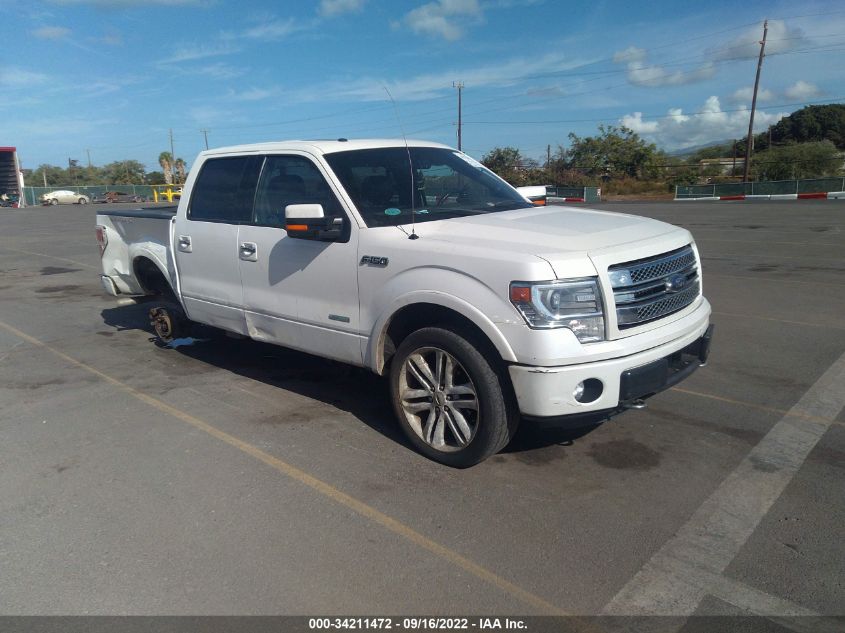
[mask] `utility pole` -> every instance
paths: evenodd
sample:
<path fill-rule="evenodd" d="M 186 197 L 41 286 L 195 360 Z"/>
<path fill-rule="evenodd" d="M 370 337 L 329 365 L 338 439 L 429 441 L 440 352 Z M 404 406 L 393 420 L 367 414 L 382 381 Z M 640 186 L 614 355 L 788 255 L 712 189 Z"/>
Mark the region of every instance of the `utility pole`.
<path fill-rule="evenodd" d="M 200 131 L 203 133 L 205 142 L 205 149 L 207 150 L 209 149 L 207 136 L 208 130 L 206 129 L 201 129 Z"/>
<path fill-rule="evenodd" d="M 92 166 L 91 158 L 90 153 L 90 149 L 86 149 L 87 156 L 88 162 L 88 168 L 90 169 Z"/>
<path fill-rule="evenodd" d="M 736 140 L 734 140 L 733 145 L 733 155 L 732 162 L 731 177 L 735 177 L 736 161 L 737 147 Z"/>
<path fill-rule="evenodd" d="M 751 155 L 753 140 L 753 127 L 756 104 L 761 71 L 764 55 L 768 26 L 766 19 L 763 26 L 763 38 L 760 42 L 760 50 L 753 93 L 748 133 L 746 147 L 743 182 L 748 182 L 750 170 Z"/>
<path fill-rule="evenodd" d="M 462 151 L 462 90 L 464 87 L 464 82 L 453 82 L 453 87 L 457 88 L 458 100 L 458 109 L 457 132 L 457 147 L 459 151 Z"/>
<path fill-rule="evenodd" d="M 170 155 L 171 153 L 171 162 L 175 160 L 175 156 L 173 142 L 173 136 L 172 127 L 169 131 L 170 148 L 171 150 Z"/>
<path fill-rule="evenodd" d="M 550 166 L 551 155 L 550 150 L 550 144 L 548 144 L 547 147 L 547 157 L 546 168 L 547 170 Z"/>

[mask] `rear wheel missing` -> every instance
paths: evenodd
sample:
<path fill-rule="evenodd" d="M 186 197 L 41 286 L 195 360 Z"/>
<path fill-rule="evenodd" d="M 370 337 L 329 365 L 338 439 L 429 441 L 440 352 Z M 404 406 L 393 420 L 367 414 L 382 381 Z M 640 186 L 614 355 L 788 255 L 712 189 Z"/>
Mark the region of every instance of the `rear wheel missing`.
<path fill-rule="evenodd" d="M 167 343 L 186 335 L 189 322 L 178 306 L 158 306 L 150 309 L 149 314 L 150 322 L 156 334 L 161 341 Z"/>

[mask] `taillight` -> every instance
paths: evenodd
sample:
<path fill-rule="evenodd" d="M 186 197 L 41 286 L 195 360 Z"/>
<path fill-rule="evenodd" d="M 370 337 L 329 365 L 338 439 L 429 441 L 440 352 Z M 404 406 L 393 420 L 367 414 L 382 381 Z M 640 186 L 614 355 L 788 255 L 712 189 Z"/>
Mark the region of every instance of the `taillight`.
<path fill-rule="evenodd" d="M 95 228 L 95 233 L 101 256 L 102 256 L 107 246 L 108 242 L 106 227 L 98 224 Z"/>

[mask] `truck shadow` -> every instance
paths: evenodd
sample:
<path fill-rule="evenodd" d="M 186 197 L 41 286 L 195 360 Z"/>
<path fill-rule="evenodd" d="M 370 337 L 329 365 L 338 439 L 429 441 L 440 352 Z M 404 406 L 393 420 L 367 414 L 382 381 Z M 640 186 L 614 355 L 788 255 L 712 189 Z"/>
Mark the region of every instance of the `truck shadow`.
<path fill-rule="evenodd" d="M 222 370 L 324 403 L 350 414 L 375 431 L 409 449 L 413 450 L 395 420 L 385 379 L 369 371 L 278 346 L 249 339 L 232 338 L 215 328 L 194 324 L 190 333 L 196 342 L 167 349 L 169 353 L 181 355 Z M 573 429 L 537 427 L 525 422 L 503 453 L 518 453 L 535 450 L 554 445 L 567 445 L 592 431 L 604 418 L 581 420 L 579 428 Z M 154 335 L 148 319 L 148 310 L 156 304 L 150 301 L 139 301 L 132 304 L 104 309 L 101 313 L 104 323 L 117 331 L 138 330 L 149 333 L 151 343 L 166 348 Z M 185 368 L 184 377 L 189 377 L 192 370 Z"/>

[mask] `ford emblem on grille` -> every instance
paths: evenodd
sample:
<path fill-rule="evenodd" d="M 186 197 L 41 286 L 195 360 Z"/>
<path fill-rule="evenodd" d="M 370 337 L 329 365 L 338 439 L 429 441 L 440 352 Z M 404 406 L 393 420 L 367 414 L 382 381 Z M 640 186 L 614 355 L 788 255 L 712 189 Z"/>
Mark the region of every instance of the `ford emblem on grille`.
<path fill-rule="evenodd" d="M 688 281 L 686 276 L 682 274 L 676 274 L 664 279 L 666 292 L 671 293 L 675 293 L 683 290 L 686 286 Z"/>

